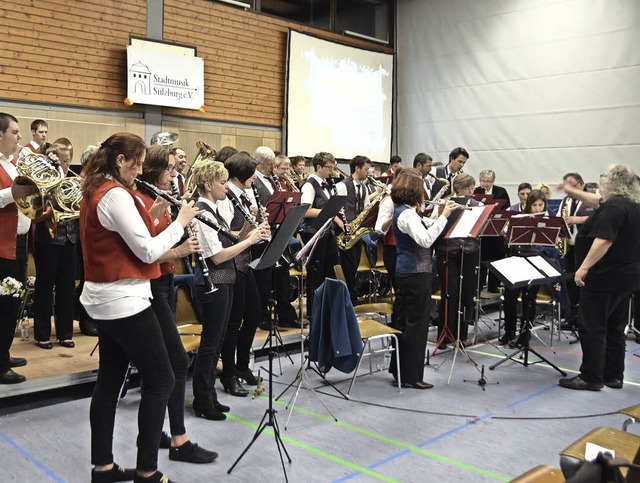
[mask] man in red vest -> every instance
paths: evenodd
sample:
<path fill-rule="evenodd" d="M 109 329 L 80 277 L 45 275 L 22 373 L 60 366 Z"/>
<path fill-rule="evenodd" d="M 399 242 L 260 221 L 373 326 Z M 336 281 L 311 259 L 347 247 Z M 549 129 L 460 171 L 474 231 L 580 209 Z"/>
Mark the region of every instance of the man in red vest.
<path fill-rule="evenodd" d="M 31 124 L 32 141 L 21 149 L 20 155 L 25 155 L 31 153 L 37 153 L 41 145 L 47 141 L 48 131 L 48 123 L 41 119 L 35 119 Z"/>
<path fill-rule="evenodd" d="M 13 184 L 13 179 L 18 175 L 13 157 L 18 147 L 18 143 L 21 138 L 17 119 L 10 114 L 0 113 L 0 281 L 8 277 L 19 279 L 20 268 L 18 266 L 16 250 L 17 245 L 26 247 L 26 243 L 18 243 L 18 237 L 26 238 L 31 222 L 23 213 L 18 210 L 15 201 L 37 191 L 34 186 Z M 10 384 L 24 382 L 27 378 L 11 370 L 15 367 L 26 365 L 26 359 L 10 357 L 10 350 L 16 329 L 19 298 L 6 295 L 0 297 L 0 384 Z"/>

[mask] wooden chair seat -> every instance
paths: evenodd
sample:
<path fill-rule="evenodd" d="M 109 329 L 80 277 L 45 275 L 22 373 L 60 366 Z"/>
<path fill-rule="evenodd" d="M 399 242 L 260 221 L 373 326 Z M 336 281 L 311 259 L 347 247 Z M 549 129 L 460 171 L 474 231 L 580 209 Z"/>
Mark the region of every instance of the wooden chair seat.
<path fill-rule="evenodd" d="M 200 336 L 192 335 L 179 335 L 186 352 L 189 353 L 196 351 L 199 347 L 200 341 Z"/>
<path fill-rule="evenodd" d="M 198 324 L 184 324 L 176 326 L 180 335 L 201 335 L 202 331 L 202 325 Z"/>
<path fill-rule="evenodd" d="M 511 483 L 558 483 L 566 481 L 560 468 L 548 465 L 541 465 L 533 468 L 512 480 Z"/>
<path fill-rule="evenodd" d="M 377 337 L 389 334 L 398 334 L 402 333 L 398 330 L 376 321 L 371 319 L 366 319 L 362 320 L 359 320 L 358 323 L 360 329 L 361 339 L 369 339 L 373 337 Z"/>
<path fill-rule="evenodd" d="M 638 422 L 640 419 L 640 404 L 628 407 L 620 410 L 618 412 L 626 415 L 631 417 L 623 422 L 622 430 L 626 432 L 629 425 Z"/>

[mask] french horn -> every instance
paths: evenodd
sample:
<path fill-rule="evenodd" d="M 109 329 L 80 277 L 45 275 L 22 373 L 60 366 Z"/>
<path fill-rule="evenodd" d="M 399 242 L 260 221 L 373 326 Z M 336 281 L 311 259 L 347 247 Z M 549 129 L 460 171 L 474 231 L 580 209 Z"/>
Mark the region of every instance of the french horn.
<path fill-rule="evenodd" d="M 16 169 L 19 174 L 13 182 L 24 185 L 32 185 L 36 187 L 39 192 L 16 200 L 16 204 L 22 213 L 31 219 L 34 219 L 42 213 L 45 206 L 45 198 L 50 191 L 62 181 L 63 175 L 59 168 L 44 154 L 30 153 L 19 157 L 16 164 Z"/>

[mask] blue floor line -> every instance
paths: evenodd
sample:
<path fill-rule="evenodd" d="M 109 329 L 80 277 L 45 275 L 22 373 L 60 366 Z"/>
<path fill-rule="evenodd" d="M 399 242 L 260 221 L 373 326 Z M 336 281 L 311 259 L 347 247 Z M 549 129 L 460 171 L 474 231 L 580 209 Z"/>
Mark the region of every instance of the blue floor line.
<path fill-rule="evenodd" d="M 488 413 L 478 417 L 473 420 L 445 432 L 416 445 L 418 447 L 422 448 L 458 432 L 478 422 L 489 419 L 495 414 L 493 413 Z M 552 390 L 558 386 L 554 384 L 537 392 L 516 401 L 505 406 L 507 408 L 512 408 Z M 411 453 L 412 451 L 404 450 L 381 460 L 367 467 L 372 470 L 407 454 Z M 333 483 L 341 483 L 360 475 L 362 473 L 355 472 L 333 481 Z"/>
<path fill-rule="evenodd" d="M 64 480 L 58 476 L 52 471 L 42 463 L 36 459 L 30 454 L 9 437 L 2 433 L 0 433 L 0 438 L 8 444 L 17 451 L 41 471 L 48 476 L 54 481 L 60 483 L 64 483 Z"/>

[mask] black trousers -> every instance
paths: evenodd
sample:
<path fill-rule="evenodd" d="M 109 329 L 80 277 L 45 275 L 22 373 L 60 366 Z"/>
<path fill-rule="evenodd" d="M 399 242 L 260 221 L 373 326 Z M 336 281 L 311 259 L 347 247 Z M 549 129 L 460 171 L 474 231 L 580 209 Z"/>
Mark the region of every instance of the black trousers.
<path fill-rule="evenodd" d="M 56 339 L 61 340 L 71 340 L 73 335 L 73 312 L 75 296 L 76 259 L 77 249 L 75 244 L 67 241 L 65 245 L 55 245 L 36 241 L 34 257 L 36 271 L 37 275 L 35 283 L 34 304 L 34 337 L 36 341 L 49 341 L 51 336 L 51 311 L 55 286 L 55 297 L 54 318 L 56 330 Z"/>
<path fill-rule="evenodd" d="M 173 275 L 167 274 L 151 281 L 151 286 L 153 298 L 152 307 L 158 320 L 175 380 L 173 388 L 168 401 L 168 410 L 171 434 L 176 436 L 186 434 L 184 420 L 185 386 L 189 359 L 180 338 L 176 323 Z"/>
<path fill-rule="evenodd" d="M 259 303 L 258 291 L 252 270 L 250 268 L 246 273 L 238 272 L 236 281 L 233 287 L 233 301 L 230 312 L 229 321 L 222 345 L 221 356 L 223 367 L 222 380 L 229 379 L 235 375 L 236 370 L 248 370 L 250 359 L 250 354 L 255 334 L 261 315 Z"/>
<path fill-rule="evenodd" d="M 222 341 L 226 331 L 234 295 L 233 290 L 233 285 L 227 284 L 216 284 L 218 290 L 210 294 L 204 294 L 204 286 L 196 286 L 196 299 L 200 307 L 202 329 L 201 340 L 194 364 L 193 373 L 193 390 L 194 396 L 193 407 L 197 409 L 206 410 L 213 408 L 213 402 L 217 400 L 215 388 L 216 367 L 219 358 Z"/>
<path fill-rule="evenodd" d="M 504 296 L 504 315 L 505 319 L 504 328 L 506 333 L 515 334 L 517 323 L 517 302 L 518 296 L 522 293 L 523 314 L 522 321 L 534 322 L 536 314 L 536 299 L 539 289 L 539 285 L 530 287 L 526 291 L 520 288 L 514 289 L 505 289 Z"/>
<path fill-rule="evenodd" d="M 312 317 L 314 293 L 317 288 L 322 284 L 327 277 L 332 278 L 336 277 L 334 268 L 339 262 L 338 250 L 335 235 L 332 231 L 328 231 L 317 243 L 315 249 L 307 264 L 307 277 L 306 286 L 307 308 L 306 314 L 308 318 Z M 311 234 L 304 233 L 300 236 L 306 245 L 312 236 Z"/>
<path fill-rule="evenodd" d="M 354 306 L 357 304 L 358 293 L 356 283 L 356 276 L 364 242 L 360 240 L 354 244 L 354 246 L 347 250 L 340 250 L 339 254 L 340 264 L 343 270 L 351 301 Z"/>
<path fill-rule="evenodd" d="M 17 314 L 19 307 L 20 299 L 16 297 L 6 296 L 0 296 L 0 375 L 10 369 L 10 350 L 14 337 L 17 324 Z M 0 281 L 7 277 L 18 279 L 18 264 L 16 260 L 0 258 Z"/>
<path fill-rule="evenodd" d="M 396 297 L 396 328 L 403 332 L 399 336 L 401 381 L 408 383 L 419 382 L 423 380 L 424 363 L 430 318 L 431 302 L 431 287 L 432 273 L 417 273 L 415 274 L 396 274 L 397 292 Z M 396 370 L 395 357 L 394 353 L 388 370 L 394 375 Z"/>
<path fill-rule="evenodd" d="M 484 262 L 499 260 L 506 256 L 506 247 L 504 237 L 484 237 L 481 242 L 481 261 Z M 483 262 L 480 266 L 480 287 L 484 286 L 488 276 L 487 289 L 492 292 L 497 292 L 500 284 L 499 278 L 487 269 Z"/>
<path fill-rule="evenodd" d="M 468 329 L 468 321 L 472 319 L 475 307 L 474 302 L 477 287 L 476 268 L 479 258 L 478 252 L 467 253 L 463 255 L 461 251 L 448 254 L 448 260 L 446 252 L 438 251 L 437 256 L 437 271 L 441 286 L 442 296 L 439 309 L 439 323 L 438 327 L 440 336 L 446 325 L 455 339 L 466 340 Z M 460 321 L 460 331 L 458 334 L 458 316 Z M 445 320 L 445 311 L 447 314 Z"/>
<path fill-rule="evenodd" d="M 583 354 L 582 364 L 580 368 L 581 378 L 588 382 L 600 383 L 614 379 L 623 379 L 624 372 L 625 342 L 624 330 L 628 320 L 628 311 L 631 292 L 619 293 L 595 292 L 586 287 L 581 287 L 579 313 L 581 320 L 578 328 Z"/>
<path fill-rule="evenodd" d="M 161 433 L 168 400 L 174 383 L 173 373 L 160 328 L 152 307 L 150 307 L 132 316 L 114 320 L 96 320 L 99 336 L 99 364 L 98 375 L 92 398 L 90 410 L 91 436 L 91 457 L 93 465 L 108 465 L 114 461 L 112 449 L 116 410 L 121 387 L 130 361 L 136 366 L 144 382 L 138 413 L 138 439 L 137 469 L 144 472 L 157 470 L 157 457 Z"/>
<path fill-rule="evenodd" d="M 580 300 L 580 293 L 581 289 L 577 286 L 573 277 L 566 279 L 566 286 L 569 299 L 573 307 L 577 306 Z M 564 269 L 566 273 L 573 273 L 577 270 L 575 256 L 575 251 L 574 246 L 567 245 L 567 252 L 564 258 Z"/>
<path fill-rule="evenodd" d="M 297 319 L 297 314 L 295 309 L 291 303 L 292 283 L 288 265 L 282 264 L 268 269 L 258 270 L 252 270 L 259 294 L 261 313 L 261 320 L 266 322 L 270 320 L 269 301 L 271 297 L 272 287 L 276 287 L 273 291 L 276 304 L 276 311 L 279 322 L 289 325 Z"/>

